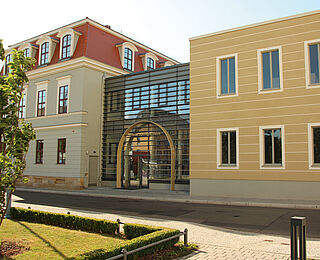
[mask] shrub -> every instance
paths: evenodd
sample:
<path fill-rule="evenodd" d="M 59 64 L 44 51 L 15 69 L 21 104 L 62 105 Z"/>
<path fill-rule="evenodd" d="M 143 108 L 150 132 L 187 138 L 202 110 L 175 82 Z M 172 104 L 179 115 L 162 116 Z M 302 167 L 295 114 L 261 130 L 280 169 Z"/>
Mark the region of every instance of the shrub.
<path fill-rule="evenodd" d="M 114 235 L 119 226 L 117 222 L 110 221 L 77 216 L 73 215 L 46 212 L 12 207 L 10 212 L 12 220 L 25 221 L 35 223 L 39 223 L 43 224 L 56 226 L 71 229 L 97 233 L 102 233 L 107 234 Z"/>
<path fill-rule="evenodd" d="M 162 228 L 149 226 L 138 224 L 129 224 L 125 223 L 123 228 L 124 230 L 125 236 L 126 234 L 127 239 L 132 239 L 138 237 L 154 232 L 158 230 L 162 230 L 160 229 Z"/>

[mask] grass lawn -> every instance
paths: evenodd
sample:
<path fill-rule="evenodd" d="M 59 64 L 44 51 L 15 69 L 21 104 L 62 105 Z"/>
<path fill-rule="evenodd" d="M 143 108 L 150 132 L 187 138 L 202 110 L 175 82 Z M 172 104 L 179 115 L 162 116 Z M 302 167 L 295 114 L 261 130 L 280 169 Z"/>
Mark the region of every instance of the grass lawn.
<path fill-rule="evenodd" d="M 22 244 L 30 248 L 30 250 L 18 255 L 14 256 L 13 259 L 61 259 L 72 257 L 97 249 L 107 249 L 111 247 L 125 243 L 125 240 L 116 237 L 112 237 L 98 234 L 72 230 L 51 226 L 20 221 L 18 222 L 5 219 L 0 228 L 0 241 L 11 240 Z"/>

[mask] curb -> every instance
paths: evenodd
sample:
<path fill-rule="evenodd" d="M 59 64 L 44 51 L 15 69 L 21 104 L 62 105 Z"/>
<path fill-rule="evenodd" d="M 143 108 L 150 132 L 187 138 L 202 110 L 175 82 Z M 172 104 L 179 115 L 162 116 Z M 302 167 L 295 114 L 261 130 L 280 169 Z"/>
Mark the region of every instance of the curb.
<path fill-rule="evenodd" d="M 320 210 L 320 200 L 318 204 L 311 204 L 293 203 L 271 202 L 244 201 L 219 200 L 213 198 L 211 199 L 187 198 L 179 198 L 151 197 L 147 197 L 139 195 L 134 195 L 108 194 L 92 193 L 88 192 L 88 193 L 73 191 L 49 190 L 40 189 L 34 190 L 36 189 L 22 188 L 18 187 L 17 190 L 20 191 L 26 191 L 44 193 L 83 196 L 92 197 L 115 198 L 130 199 L 141 200 L 156 201 L 171 202 L 184 203 L 207 204 L 217 205 L 234 206 L 261 207 L 279 208 L 300 209 L 307 209 Z"/>

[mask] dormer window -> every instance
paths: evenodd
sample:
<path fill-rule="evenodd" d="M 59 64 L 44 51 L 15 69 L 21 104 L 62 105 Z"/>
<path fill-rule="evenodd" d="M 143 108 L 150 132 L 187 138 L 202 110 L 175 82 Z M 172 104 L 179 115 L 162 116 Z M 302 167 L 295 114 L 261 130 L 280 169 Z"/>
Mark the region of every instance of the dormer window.
<path fill-rule="evenodd" d="M 127 48 L 125 48 L 124 55 L 124 69 L 126 69 L 132 71 L 132 65 L 133 57 L 133 53 L 131 49 Z"/>
<path fill-rule="evenodd" d="M 135 57 L 134 52 L 137 52 L 138 50 L 132 43 L 128 42 L 123 42 L 125 43 L 118 44 L 116 45 L 117 49 L 118 47 L 121 64 L 124 70 L 125 69 L 130 71 L 134 71 L 134 66 L 135 62 L 134 57 Z"/>
<path fill-rule="evenodd" d="M 39 65 L 46 65 L 50 63 L 54 53 L 56 45 L 57 45 L 58 41 L 58 40 L 49 36 L 43 36 L 36 42 L 40 47 L 39 53 L 40 51 L 39 58 Z"/>
<path fill-rule="evenodd" d="M 9 64 L 12 60 L 12 56 L 13 55 L 9 54 L 7 56 L 6 54 L 5 65 L 5 75 L 9 75 L 7 74 L 11 73 L 11 68 L 10 70 Z"/>
<path fill-rule="evenodd" d="M 62 59 L 70 57 L 71 45 L 71 36 L 72 35 L 68 34 L 67 35 L 63 37 L 62 44 Z"/>
<path fill-rule="evenodd" d="M 30 57 L 30 48 L 26 48 L 24 51 L 24 56 L 26 57 Z"/>
<path fill-rule="evenodd" d="M 142 59 L 142 63 L 144 70 L 151 70 L 156 68 L 156 62 L 158 61 L 158 57 L 154 54 L 150 52 L 148 53 L 147 53 L 140 55 L 141 59 Z"/>
<path fill-rule="evenodd" d="M 35 58 L 36 53 L 38 49 L 38 46 L 30 43 L 23 43 L 18 49 L 19 51 L 23 51 L 25 57 Z"/>
<path fill-rule="evenodd" d="M 147 70 L 150 70 L 155 68 L 154 65 L 154 60 L 151 58 L 147 58 Z"/>
<path fill-rule="evenodd" d="M 60 60 L 67 59 L 72 57 L 75 51 L 78 40 L 81 33 L 74 30 L 74 29 L 68 27 L 60 30 L 57 35 L 60 39 L 60 47 L 59 58 Z"/>
<path fill-rule="evenodd" d="M 41 47 L 40 63 L 40 65 L 43 65 L 49 63 L 49 42 L 46 42 L 42 44 Z"/>

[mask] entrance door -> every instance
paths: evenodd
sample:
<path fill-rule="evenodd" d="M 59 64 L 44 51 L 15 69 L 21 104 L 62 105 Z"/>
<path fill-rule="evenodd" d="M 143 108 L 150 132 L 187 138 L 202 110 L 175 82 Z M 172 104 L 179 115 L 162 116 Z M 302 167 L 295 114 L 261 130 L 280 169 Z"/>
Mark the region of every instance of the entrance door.
<path fill-rule="evenodd" d="M 89 177 L 88 184 L 91 186 L 96 186 L 97 184 L 98 165 L 99 161 L 99 157 L 97 156 L 90 155 L 89 158 Z"/>
<path fill-rule="evenodd" d="M 138 189 L 143 188 L 149 188 L 149 169 L 148 160 L 146 155 L 131 155 L 130 161 L 129 180 L 129 187 L 127 188 L 134 188 Z"/>

